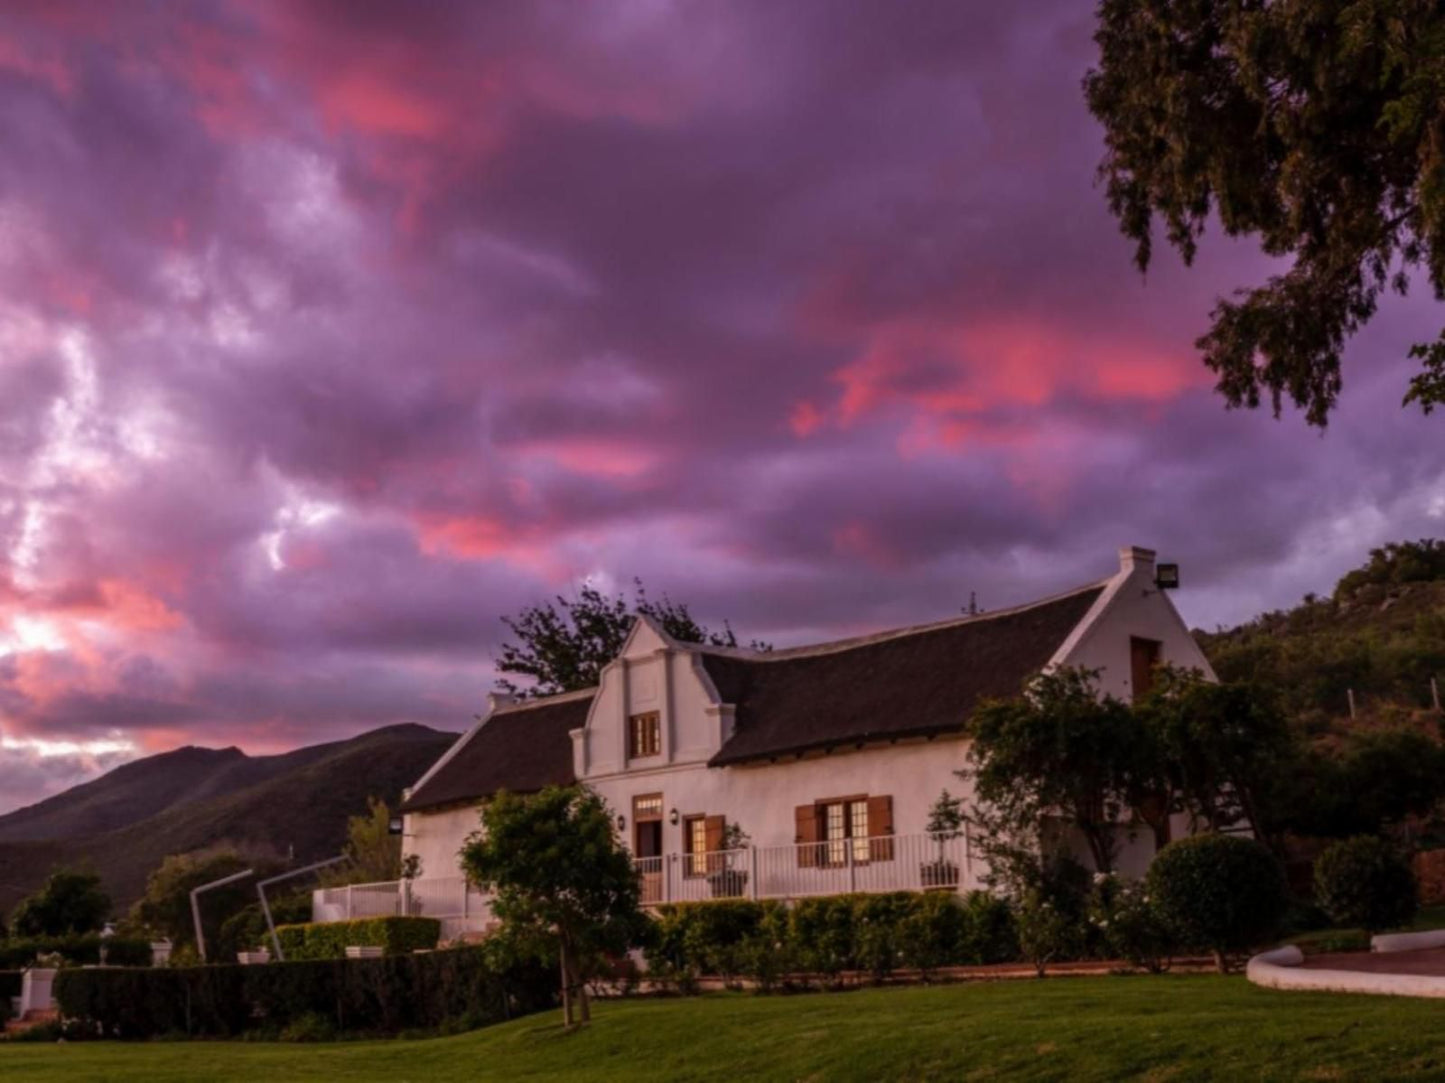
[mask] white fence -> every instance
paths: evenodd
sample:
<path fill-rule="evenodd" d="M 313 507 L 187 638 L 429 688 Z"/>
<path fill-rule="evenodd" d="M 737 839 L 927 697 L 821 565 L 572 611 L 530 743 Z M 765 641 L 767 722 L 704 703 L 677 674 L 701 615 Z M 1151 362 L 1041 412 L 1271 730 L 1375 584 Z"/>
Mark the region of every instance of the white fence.
<path fill-rule="evenodd" d="M 452 940 L 467 932 L 483 931 L 492 920 L 488 897 L 460 877 L 452 877 L 359 884 L 313 891 L 313 921 L 334 921 L 390 915 L 435 917 L 442 922 L 442 940 Z"/>
<path fill-rule="evenodd" d="M 824 895 L 941 889 L 968 891 L 981 887 L 968 837 L 943 839 L 921 834 L 837 840 L 807 844 L 752 848 L 701 854 L 674 854 L 638 860 L 644 905 L 722 898 L 785 899 Z"/>
<path fill-rule="evenodd" d="M 944 889 L 963 892 L 983 887 L 967 835 L 944 839 L 925 834 L 834 840 L 808 844 L 750 848 L 695 854 L 670 854 L 637 860 L 644 906 L 722 898 L 785 899 L 827 895 Z M 396 914 L 432 916 L 443 921 L 443 940 L 456 939 L 464 931 L 482 931 L 492 922 L 488 897 L 459 877 L 362 884 L 313 892 L 313 921 L 327 921 Z"/>

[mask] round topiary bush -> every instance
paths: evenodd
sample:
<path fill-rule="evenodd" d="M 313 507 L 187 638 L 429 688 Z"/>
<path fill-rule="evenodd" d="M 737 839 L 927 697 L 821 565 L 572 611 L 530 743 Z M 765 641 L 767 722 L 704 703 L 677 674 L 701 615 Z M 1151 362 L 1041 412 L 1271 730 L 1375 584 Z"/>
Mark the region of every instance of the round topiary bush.
<path fill-rule="evenodd" d="M 1282 867 L 1268 849 L 1254 840 L 1237 836 L 1205 834 L 1170 843 L 1157 855 L 1146 878 L 1148 891 L 1164 920 L 1176 931 L 1183 945 L 1211 951 L 1221 971 L 1227 970 L 1229 957 L 1245 951 L 1270 937 L 1277 929 L 1287 907 L 1287 890 Z"/>
<path fill-rule="evenodd" d="M 1314 877 L 1317 900 L 1333 921 L 1343 926 L 1360 927 L 1371 933 L 1404 925 L 1414 916 L 1417 906 L 1416 882 L 1410 866 L 1394 847 L 1376 836 L 1358 836 L 1332 844 L 1315 860 Z"/>

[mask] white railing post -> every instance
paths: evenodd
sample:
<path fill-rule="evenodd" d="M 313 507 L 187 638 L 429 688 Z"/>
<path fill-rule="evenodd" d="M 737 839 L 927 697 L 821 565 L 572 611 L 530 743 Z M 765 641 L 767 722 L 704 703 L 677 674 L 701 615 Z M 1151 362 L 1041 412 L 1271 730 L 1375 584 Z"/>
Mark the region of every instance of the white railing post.
<path fill-rule="evenodd" d="M 400 885 L 400 908 L 401 916 L 409 916 L 411 908 L 411 893 L 409 880 L 403 879 Z"/>
<path fill-rule="evenodd" d="M 663 897 L 664 903 L 671 903 L 672 868 L 676 855 L 670 852 L 662 861 Z"/>
<path fill-rule="evenodd" d="M 758 870 L 758 862 L 756 849 L 749 849 L 749 861 L 750 867 L 749 882 L 751 886 L 750 894 L 750 898 L 756 901 L 759 897 Z"/>
<path fill-rule="evenodd" d="M 854 860 L 853 842 L 850 838 L 847 842 L 846 847 L 848 875 L 849 892 L 852 893 L 856 892 L 856 872 Z"/>
<path fill-rule="evenodd" d="M 347 885 L 346 894 L 346 916 L 349 921 L 354 917 L 353 907 L 353 889 L 352 885 Z"/>

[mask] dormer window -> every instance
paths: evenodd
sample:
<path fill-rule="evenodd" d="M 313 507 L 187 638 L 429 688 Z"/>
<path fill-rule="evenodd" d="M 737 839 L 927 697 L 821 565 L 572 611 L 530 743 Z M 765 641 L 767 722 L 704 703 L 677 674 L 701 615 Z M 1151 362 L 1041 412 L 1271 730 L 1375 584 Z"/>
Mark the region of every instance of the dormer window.
<path fill-rule="evenodd" d="M 629 716 L 629 758 L 638 758 L 659 755 L 661 751 L 661 737 L 660 716 L 657 711 Z"/>

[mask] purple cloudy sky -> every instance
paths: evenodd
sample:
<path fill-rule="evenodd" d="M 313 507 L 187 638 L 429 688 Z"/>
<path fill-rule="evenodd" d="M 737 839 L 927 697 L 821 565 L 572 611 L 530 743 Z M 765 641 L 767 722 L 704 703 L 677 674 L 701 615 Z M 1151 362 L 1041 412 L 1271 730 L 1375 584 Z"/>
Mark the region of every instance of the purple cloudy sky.
<path fill-rule="evenodd" d="M 26 803 L 129 756 L 188 742 L 270 751 L 406 720 L 461 729 L 491 682 L 501 615 L 590 577 L 610 586 L 640 575 L 712 620 L 782 643 L 946 616 L 969 598 L 994 608 L 1107 574 L 1119 543 L 1152 544 L 1184 566 L 1179 604 L 1193 624 L 1230 622 L 1323 588 L 1382 540 L 1442 532 L 1441 421 L 1402 411 L 1407 344 L 1439 329 L 1429 298 L 1391 303 L 1349 350 L 1344 405 L 1328 432 L 1223 409 L 1191 347 L 1215 296 L 1270 269 L 1248 245 L 1207 244 L 1192 272 L 1166 252 L 1146 279 L 1135 273 L 1093 178 L 1102 143 L 1078 88 L 1093 53 L 1087 4 L 841 3 L 323 3 L 67 4 L 46 0 L 0 10 L 0 809 Z"/>

